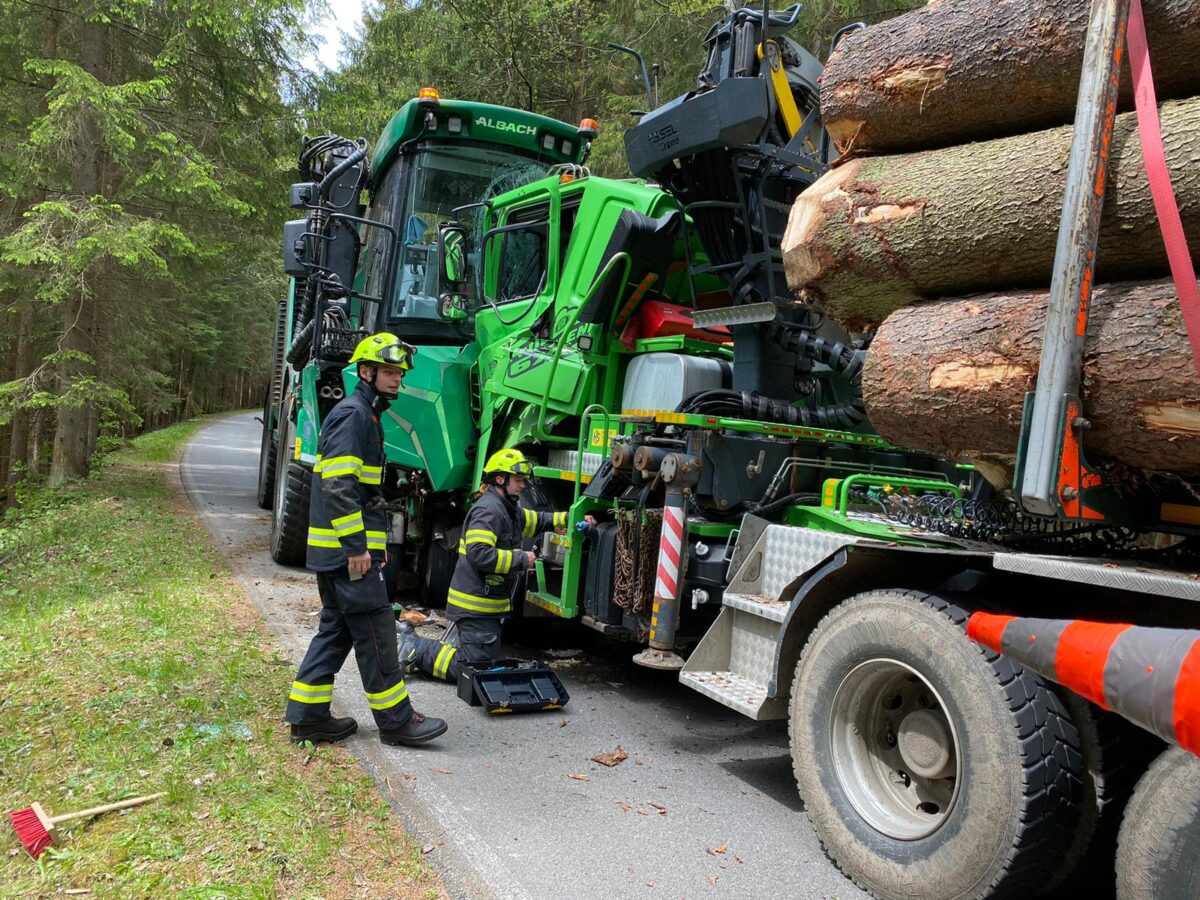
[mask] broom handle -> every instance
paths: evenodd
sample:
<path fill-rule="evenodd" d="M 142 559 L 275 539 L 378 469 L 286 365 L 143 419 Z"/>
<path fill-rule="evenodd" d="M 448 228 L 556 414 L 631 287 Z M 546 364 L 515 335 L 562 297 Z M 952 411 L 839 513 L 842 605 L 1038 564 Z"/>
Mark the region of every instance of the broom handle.
<path fill-rule="evenodd" d="M 103 813 L 133 807 L 166 796 L 165 792 L 143 796 L 94 807 L 71 813 L 52 817 L 49 822 L 56 824 L 73 819 L 97 815 Z"/>

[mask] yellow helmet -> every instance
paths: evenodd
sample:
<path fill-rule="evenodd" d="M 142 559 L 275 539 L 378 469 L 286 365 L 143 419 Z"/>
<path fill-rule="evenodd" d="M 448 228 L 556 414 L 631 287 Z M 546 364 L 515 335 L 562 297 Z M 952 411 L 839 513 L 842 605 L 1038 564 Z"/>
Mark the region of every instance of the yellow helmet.
<path fill-rule="evenodd" d="M 405 371 L 412 369 L 415 348 L 402 341 L 396 335 L 386 332 L 381 332 L 363 339 L 357 346 L 350 360 L 350 364 L 363 363 L 389 365 Z"/>
<path fill-rule="evenodd" d="M 485 475 L 502 474 L 512 474 L 527 477 L 533 476 L 533 466 L 519 450 L 506 448 L 496 452 L 488 459 L 484 469 Z"/>

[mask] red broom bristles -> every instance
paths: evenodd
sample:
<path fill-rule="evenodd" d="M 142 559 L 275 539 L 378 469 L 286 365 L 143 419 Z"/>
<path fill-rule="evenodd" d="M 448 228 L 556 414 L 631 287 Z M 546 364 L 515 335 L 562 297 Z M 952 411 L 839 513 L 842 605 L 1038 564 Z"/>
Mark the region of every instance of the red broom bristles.
<path fill-rule="evenodd" d="M 9 812 L 9 817 L 18 838 L 32 857 L 36 860 L 51 844 L 51 836 L 35 811 L 31 807 Z"/>

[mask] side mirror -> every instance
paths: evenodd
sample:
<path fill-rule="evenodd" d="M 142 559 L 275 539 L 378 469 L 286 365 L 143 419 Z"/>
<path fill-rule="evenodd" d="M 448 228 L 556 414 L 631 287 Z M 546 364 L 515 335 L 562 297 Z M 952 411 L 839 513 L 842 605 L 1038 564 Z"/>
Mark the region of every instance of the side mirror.
<path fill-rule="evenodd" d="M 466 229 L 460 224 L 452 221 L 440 226 L 438 232 L 437 262 L 438 268 L 438 312 L 443 318 L 457 320 L 466 319 L 469 314 L 469 305 L 466 293 L 469 279 L 468 272 L 469 243 Z"/>
<path fill-rule="evenodd" d="M 307 218 L 285 223 L 284 229 L 283 252 L 283 268 L 286 275 L 293 277 L 305 276 L 308 272 L 306 256 L 306 244 L 304 236 L 307 230 L 308 224 Z"/>

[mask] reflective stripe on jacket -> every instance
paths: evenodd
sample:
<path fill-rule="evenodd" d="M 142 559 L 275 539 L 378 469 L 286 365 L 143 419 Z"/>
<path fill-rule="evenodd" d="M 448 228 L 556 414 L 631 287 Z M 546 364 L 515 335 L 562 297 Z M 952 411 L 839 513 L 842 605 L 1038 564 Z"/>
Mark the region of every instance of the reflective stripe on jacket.
<path fill-rule="evenodd" d="M 374 558 L 382 561 L 387 543 L 387 517 L 381 486 L 385 462 L 382 427 L 377 416 L 388 408 L 388 402 L 377 394 L 370 384 L 360 380 L 353 392 L 335 406 L 322 425 L 311 491 L 306 561 L 309 569 L 323 572 L 334 571 L 347 565 L 347 557 L 369 550 Z"/>
<path fill-rule="evenodd" d="M 452 577 L 447 600 L 447 612 L 451 619 L 467 616 L 499 616 L 507 614 L 511 607 L 510 599 L 517 579 L 527 571 L 527 561 L 520 542 L 546 530 L 565 527 L 567 520 L 566 512 L 545 513 L 524 509 L 507 499 L 497 487 L 489 486 L 467 513 L 459 545 L 459 557 Z"/>

